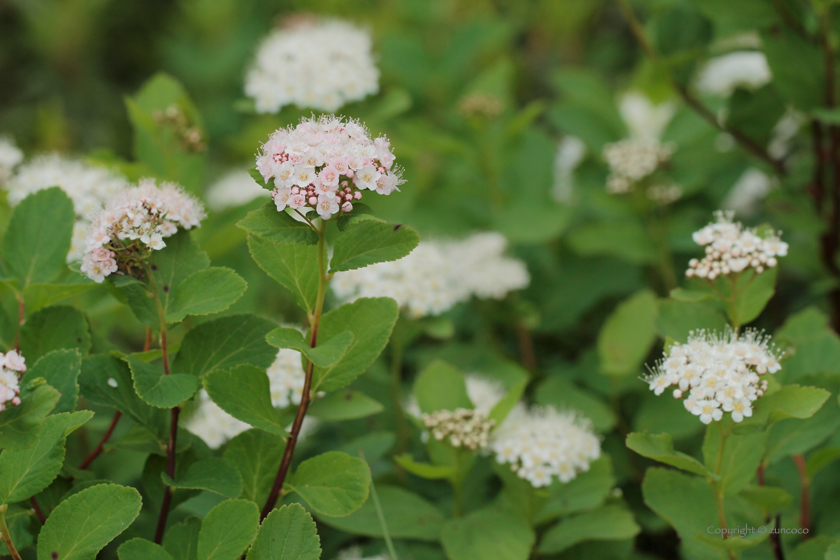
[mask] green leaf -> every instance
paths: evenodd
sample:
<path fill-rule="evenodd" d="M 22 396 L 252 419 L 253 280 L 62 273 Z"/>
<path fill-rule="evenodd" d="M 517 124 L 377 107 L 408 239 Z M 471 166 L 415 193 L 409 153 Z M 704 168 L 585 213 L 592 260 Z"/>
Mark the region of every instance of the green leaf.
<path fill-rule="evenodd" d="M 816 474 L 829 465 L 840 458 L 840 447 L 826 447 L 817 450 L 808 457 L 806 470 L 809 478 L 812 479 Z"/>
<path fill-rule="evenodd" d="M 767 513 L 779 511 L 787 507 L 792 501 L 792 496 L 783 489 L 766 486 L 747 485 L 739 493 L 740 496 L 760 508 Z"/>
<path fill-rule="evenodd" d="M 141 538 L 134 538 L 122 544 L 117 551 L 119 560 L 175 560 L 162 546 Z"/>
<path fill-rule="evenodd" d="M 176 287 L 166 314 L 166 321 L 170 323 L 179 322 L 189 315 L 206 315 L 223 311 L 228 308 L 243 295 L 247 288 L 247 284 L 243 278 L 230 269 L 221 267 L 212 267 L 194 273 L 188 277 Z"/>
<path fill-rule="evenodd" d="M 49 516 L 38 538 L 37 560 L 89 560 L 132 523 L 141 510 L 141 498 L 136 489 L 112 484 L 101 484 L 86 489 L 69 497 L 58 505 Z"/>
<path fill-rule="evenodd" d="M 79 380 L 82 395 L 90 402 L 118 410 L 129 417 L 138 424 L 147 428 L 161 441 L 167 437 L 168 415 L 166 411 L 151 406 L 143 401 L 136 393 L 128 364 L 115 357 L 95 354 L 84 359 Z"/>
<path fill-rule="evenodd" d="M 702 532 L 695 538 L 700 541 L 723 550 L 743 550 L 754 547 L 768 538 L 771 525 L 758 528 L 756 532 L 736 537 L 725 539 L 719 534 L 708 534 L 708 527 L 705 534 Z"/>
<path fill-rule="evenodd" d="M 260 208 L 251 212 L 243 219 L 238 222 L 237 226 L 249 233 L 272 241 L 279 244 L 300 244 L 313 245 L 318 243 L 318 234 L 305 222 L 297 220 L 285 211 L 278 211 L 273 201 L 268 201 Z"/>
<path fill-rule="evenodd" d="M 167 552 L 176 560 L 197 560 L 197 548 L 199 535 L 202 523 L 200 518 L 194 517 L 190 517 L 185 520 L 172 526 L 166 533 L 163 540 L 163 545 Z"/>
<path fill-rule="evenodd" d="M 756 470 L 761 462 L 766 445 L 767 432 L 761 432 L 744 435 L 730 434 L 726 439 L 722 458 L 718 459 L 720 448 L 720 427 L 713 423 L 708 426 L 703 444 L 703 453 L 706 467 L 711 471 L 717 467 L 719 461 L 719 475 L 721 492 L 732 494 L 739 492 L 753 479 Z"/>
<path fill-rule="evenodd" d="M 344 331 L 350 331 L 353 335 L 353 341 L 340 361 L 334 365 L 327 368 L 316 367 L 313 376 L 312 391 L 334 391 L 346 386 L 366 370 L 375 360 L 386 346 L 400 312 L 395 301 L 389 298 L 362 298 L 352 303 L 343 305 L 323 315 L 319 329 L 319 336 L 328 341 Z"/>
<path fill-rule="evenodd" d="M 130 354 L 123 359 L 129 365 L 134 382 L 134 387 L 138 395 L 147 404 L 160 408 L 172 408 L 182 403 L 194 395 L 198 388 L 199 382 L 197 377 L 189 374 L 174 374 L 166 375 L 162 365 L 155 365 L 146 363 Z"/>
<path fill-rule="evenodd" d="M 307 314 L 311 314 L 314 308 L 318 289 L 318 246 L 306 245 L 287 245 L 276 243 L 272 240 L 254 236 L 248 236 L 248 246 L 253 259 L 263 271 L 290 291 L 298 304 Z"/>
<path fill-rule="evenodd" d="M 210 263 L 209 257 L 199 247 L 186 230 L 179 230 L 176 234 L 165 239 L 166 247 L 160 251 L 152 251 L 151 264 L 161 303 L 168 314 L 174 295 L 174 289 L 196 272 L 206 269 Z M 157 323 L 153 327 L 158 327 Z"/>
<path fill-rule="evenodd" d="M 772 268 L 760 274 L 755 275 L 747 287 L 738 292 L 733 307 L 727 307 L 727 311 L 730 315 L 730 320 L 736 325 L 744 325 L 749 323 L 759 316 L 774 293 L 778 268 Z"/>
<path fill-rule="evenodd" d="M 319 560 L 321 556 L 320 541 L 315 523 L 310 514 L 299 504 L 290 504 L 271 511 L 263 522 L 247 556 L 247 560 Z"/>
<path fill-rule="evenodd" d="M 552 405 L 559 409 L 567 409 L 576 410 L 592 421 L 592 424 L 596 431 L 604 433 L 610 432 L 616 424 L 617 420 L 615 413 L 596 393 L 577 386 L 560 375 L 552 375 L 539 385 L 534 396 L 538 403 L 544 405 Z"/>
<path fill-rule="evenodd" d="M 80 412 L 51 415 L 47 418 L 36 443 L 28 448 L 20 451 L 6 450 L 0 454 L 0 504 L 20 502 L 42 491 L 58 476 L 64 460 L 65 452 L 65 439 L 68 434 L 88 421 L 94 415 L 89 410 Z"/>
<path fill-rule="evenodd" d="M 367 417 L 382 412 L 385 408 L 382 404 L 370 397 L 358 391 L 352 390 L 341 390 L 315 400 L 308 407 L 308 414 L 323 421 L 342 421 Z"/>
<path fill-rule="evenodd" d="M 534 532 L 524 519 L 507 512 L 488 508 L 476 511 L 462 518 L 448 521 L 442 528 L 440 539 L 449 560 L 475 560 L 479 558 L 492 558 L 496 560 L 528 560 L 535 540 Z"/>
<path fill-rule="evenodd" d="M 525 379 L 515 384 L 501 400 L 493 406 L 488 416 L 488 419 L 496 422 L 496 425 L 500 425 L 506 418 L 513 409 L 520 401 L 523 394 L 529 383 L 530 379 Z"/>
<path fill-rule="evenodd" d="M 33 363 L 53 350 L 67 348 L 78 348 L 84 355 L 90 350 L 91 342 L 87 321 L 81 312 L 71 307 L 59 306 L 45 308 L 28 317 L 21 329 L 21 338 L 20 342 L 21 352 L 29 362 Z"/>
<path fill-rule="evenodd" d="M 24 298 L 26 312 L 31 314 L 66 298 L 91 290 L 97 286 L 95 282 L 78 280 L 69 283 L 51 284 L 29 284 L 24 290 Z"/>
<path fill-rule="evenodd" d="M 211 399 L 227 413 L 244 422 L 258 428 L 285 438 L 288 434 L 285 429 L 287 423 L 280 411 L 271 404 L 270 384 L 267 374 L 254 366 L 240 365 L 229 370 L 214 370 L 204 377 L 204 386 Z"/>
<path fill-rule="evenodd" d="M 242 483 L 237 469 L 225 460 L 220 458 L 209 457 L 192 463 L 182 475 L 178 476 L 175 482 L 165 473 L 161 475 L 165 484 L 175 489 L 189 489 L 209 491 L 230 498 L 238 498 L 242 489 Z"/>
<path fill-rule="evenodd" d="M 799 109 L 807 112 L 824 104 L 824 90 L 825 76 L 820 49 L 809 41 L 800 37 L 790 30 L 782 28 L 778 32 L 762 34 L 762 46 L 773 76 L 773 84 L 785 98 Z"/>
<path fill-rule="evenodd" d="M 565 483 L 557 481 L 553 483 L 549 489 L 550 496 L 535 516 L 535 523 L 541 524 L 559 517 L 582 510 L 589 510 L 602 505 L 615 486 L 616 480 L 613 474 L 612 461 L 608 455 L 603 455 L 598 459 L 591 463 L 588 471 L 581 473 L 569 482 Z"/>
<path fill-rule="evenodd" d="M 428 541 L 437 541 L 445 518 L 436 506 L 423 498 L 400 487 L 377 484 L 377 492 L 384 517 L 387 521 L 388 531 L 392 538 Z M 369 500 L 358 510 L 345 517 L 337 518 L 319 516 L 319 520 L 325 524 L 348 533 L 380 538 L 383 537 L 382 528 L 373 501 Z"/>
<path fill-rule="evenodd" d="M 245 500 L 227 500 L 213 508 L 204 519 L 199 535 L 197 560 L 237 560 L 245 551 L 254 539 L 259 527 L 259 511 L 255 503 Z"/>
<path fill-rule="evenodd" d="M 439 410 L 455 410 L 459 408 L 472 409 L 474 407 L 467 393 L 465 377 L 461 372 L 443 361 L 436 360 L 424 369 L 417 378 L 414 384 L 413 392 L 422 413 L 430 413 Z"/>
<path fill-rule="evenodd" d="M 376 263 L 397 260 L 407 255 L 418 245 L 420 238 L 416 231 L 404 225 L 387 223 L 365 214 L 364 219 L 349 223 L 336 239 L 330 263 L 330 273 L 361 268 Z"/>
<path fill-rule="evenodd" d="M 20 396 L 22 403 L 15 407 L 9 407 L 0 413 L 0 449 L 13 449 L 18 450 L 27 448 L 35 443 L 47 416 L 53 409 L 60 398 L 60 394 L 52 387 L 41 381 L 37 381 L 22 388 Z"/>
<path fill-rule="evenodd" d="M 706 329 L 721 332 L 725 329 L 726 323 L 724 315 L 711 302 L 690 302 L 670 300 L 660 300 L 658 305 L 659 313 L 657 320 L 657 333 L 664 338 L 669 337 L 675 340 L 686 340 L 690 332 L 702 329 Z"/>
<path fill-rule="evenodd" d="M 317 366 L 322 368 L 329 367 L 335 364 L 342 358 L 353 341 L 353 332 L 345 331 L 323 342 L 319 340 L 316 348 L 312 348 L 299 331 L 293 328 L 280 327 L 267 334 L 266 341 L 272 346 L 279 348 L 287 348 L 296 350 L 302 353 Z"/>
<path fill-rule="evenodd" d="M 567 518 L 547 531 L 540 542 L 539 552 L 545 554 L 559 553 L 580 542 L 592 540 L 619 540 L 630 539 L 637 535 L 641 529 L 635 521 L 632 513 L 621 506 L 609 505 L 593 511 L 583 513 Z"/>
<path fill-rule="evenodd" d="M 642 223 L 638 221 L 619 221 L 611 220 L 588 223 L 574 229 L 566 238 L 570 248 L 578 254 L 584 256 L 593 256 L 602 255 L 615 257 L 632 263 L 641 264 L 656 262 L 657 256 L 656 247 Z"/>
<path fill-rule="evenodd" d="M 736 425 L 734 429 L 735 433 L 745 433 L 788 418 L 810 418 L 819 410 L 831 394 L 828 390 L 815 387 L 801 387 L 797 385 L 786 385 L 774 393 L 766 394 L 755 402 L 753 416 Z"/>
<path fill-rule="evenodd" d="M 274 188 L 265 179 L 262 175 L 256 168 L 257 167 L 249 168 L 248 173 L 254 180 L 258 184 L 263 188 L 268 190 L 272 190 Z"/>
<path fill-rule="evenodd" d="M 79 350 L 72 350 L 55 350 L 39 359 L 24 375 L 20 383 L 24 384 L 33 381 L 38 378 L 44 378 L 47 383 L 60 392 L 61 396 L 53 412 L 69 412 L 75 410 L 79 393 L 78 379 L 81 370 L 82 360 Z"/>
<path fill-rule="evenodd" d="M 173 370 L 201 377 L 215 369 L 226 369 L 242 364 L 249 364 L 262 369 L 268 368 L 275 359 L 276 351 L 266 343 L 265 336 L 276 326 L 272 321 L 253 315 L 243 314 L 223 317 L 202 324 L 189 331 L 183 341 L 176 357 L 172 364 Z"/>
<path fill-rule="evenodd" d="M 659 434 L 637 433 L 630 433 L 626 439 L 626 446 L 641 455 L 701 476 L 713 476 L 697 459 L 678 451 L 674 450 L 672 439 L 670 435 L 666 433 Z"/>
<path fill-rule="evenodd" d="M 330 451 L 302 462 L 286 484 L 304 499 L 314 511 L 329 517 L 343 517 L 359 509 L 366 500 L 368 496 L 371 479 L 370 469 L 365 461 L 337 451 Z"/>
<path fill-rule="evenodd" d="M 618 306 L 601 329 L 598 339 L 598 352 L 603 372 L 610 375 L 627 375 L 637 373 L 656 339 L 657 298 L 652 292 L 646 290 L 636 294 Z"/>
<path fill-rule="evenodd" d="M 410 454 L 405 454 L 394 457 L 394 461 L 410 473 L 422 478 L 430 480 L 445 479 L 451 479 L 455 477 L 457 473 L 457 469 L 453 466 L 439 465 L 434 465 L 426 463 L 421 463 L 414 461 Z"/>
<path fill-rule="evenodd" d="M 692 290 L 680 288 L 675 288 L 670 291 L 670 297 L 677 301 L 692 303 L 711 300 L 715 299 L 715 293 L 710 290 Z"/>
<path fill-rule="evenodd" d="M 38 191 L 26 197 L 12 212 L 2 244 L 2 253 L 7 273 L 18 281 L 18 289 L 22 291 L 31 284 L 52 282 L 62 271 L 66 270 L 66 256 L 69 250 L 75 217 L 73 202 L 60 188 L 54 187 Z"/>
<path fill-rule="evenodd" d="M 242 491 L 238 497 L 256 502 L 266 499 L 277 473 L 281 461 L 285 446 L 283 437 L 257 429 L 253 429 L 244 432 L 231 439 L 225 449 L 224 458 L 237 469 L 242 481 Z"/>

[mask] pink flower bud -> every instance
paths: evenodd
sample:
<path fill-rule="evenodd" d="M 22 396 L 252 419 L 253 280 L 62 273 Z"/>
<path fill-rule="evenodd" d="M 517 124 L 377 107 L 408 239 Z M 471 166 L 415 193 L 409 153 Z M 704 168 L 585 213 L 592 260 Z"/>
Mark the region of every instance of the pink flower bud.
<path fill-rule="evenodd" d="M 312 195 L 309 199 L 309 204 L 314 205 L 316 205 L 318 200 L 317 197 L 313 196 Z"/>
<path fill-rule="evenodd" d="M 362 198 L 362 194 L 361 191 L 356 191 L 353 196 L 355 200 L 359 200 Z"/>
<path fill-rule="evenodd" d="M 341 207 L 342 211 L 346 213 L 349 213 L 353 208 L 352 204 L 349 201 L 344 203 Z"/>

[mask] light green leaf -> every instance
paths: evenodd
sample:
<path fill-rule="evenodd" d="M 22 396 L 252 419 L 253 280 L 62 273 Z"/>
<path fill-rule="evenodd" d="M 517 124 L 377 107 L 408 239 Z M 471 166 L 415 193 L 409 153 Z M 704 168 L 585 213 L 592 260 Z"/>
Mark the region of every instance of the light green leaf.
<path fill-rule="evenodd" d="M 69 283 L 49 284 L 29 284 L 24 290 L 24 298 L 26 311 L 30 314 L 64 299 L 90 290 L 97 286 L 97 284 L 84 278 L 84 282 L 80 276 L 80 279 Z"/>
<path fill-rule="evenodd" d="M 479 558 L 492 558 L 496 560 L 526 560 L 530 557 L 531 549 L 535 540 L 534 532 L 525 519 L 505 511 L 487 508 L 476 511 L 462 518 L 450 520 L 443 526 L 440 538 L 449 560 L 475 560 Z"/>
<path fill-rule="evenodd" d="M 617 420 L 615 413 L 604 401 L 600 396 L 592 391 L 577 386 L 561 375 L 552 375 L 537 387 L 534 397 L 539 404 L 554 406 L 559 409 L 568 409 L 578 411 L 591 421 L 596 431 L 605 433 L 611 431 L 616 424 Z"/>
<path fill-rule="evenodd" d="M 655 262 L 657 258 L 656 247 L 642 223 L 638 221 L 614 220 L 593 222 L 579 226 L 569 233 L 566 239 L 571 249 L 580 255 L 587 256 L 605 255 L 614 257 L 634 263 L 641 264 Z"/>
<path fill-rule="evenodd" d="M 220 458 L 209 457 L 192 463 L 182 475 L 178 476 L 175 482 L 164 472 L 161 476 L 164 483 L 176 489 L 189 489 L 209 491 L 230 498 L 238 498 L 242 489 L 242 482 L 237 469 L 225 460 Z"/>
<path fill-rule="evenodd" d="M 276 350 L 266 343 L 265 337 L 276 325 L 269 320 L 254 315 L 242 314 L 222 317 L 202 324 L 189 331 L 184 339 L 172 365 L 173 370 L 201 377 L 215 369 L 226 369 L 242 364 L 249 364 L 265 370 L 275 360 Z"/>
<path fill-rule="evenodd" d="M 20 396 L 22 402 L 20 406 L 9 407 L 0 413 L 0 449 L 11 449 L 18 450 L 27 448 L 35 443 L 47 416 L 54 408 L 60 397 L 58 391 L 42 381 L 38 380 L 22 388 Z"/>
<path fill-rule="evenodd" d="M 163 540 L 163 545 L 166 551 L 176 560 L 197 560 L 197 552 L 198 540 L 201 527 L 201 519 L 193 516 L 179 523 L 172 526 L 166 533 Z"/>
<path fill-rule="evenodd" d="M 454 478 L 457 472 L 456 468 L 452 466 L 440 465 L 434 465 L 426 463 L 421 463 L 414 461 L 410 454 L 405 454 L 394 457 L 394 461 L 410 473 L 422 478 L 431 480 L 442 479 L 450 479 Z"/>
<path fill-rule="evenodd" d="M 724 539 L 718 534 L 708 534 L 708 527 L 705 534 L 702 532 L 697 535 L 696 539 L 714 547 L 724 550 L 745 550 L 753 547 L 759 544 L 768 538 L 772 525 L 765 525 L 767 526 L 757 528 L 756 532 L 748 535 Z"/>
<path fill-rule="evenodd" d="M 7 273 L 18 281 L 18 289 L 23 290 L 31 284 L 52 282 L 66 267 L 65 259 L 69 250 L 75 216 L 73 202 L 60 188 L 54 187 L 31 193 L 13 210 L 2 245 L 2 254 Z"/>
<path fill-rule="evenodd" d="M 77 349 L 71 350 L 55 350 L 40 358 L 24 375 L 21 381 L 24 384 L 39 378 L 44 378 L 47 383 L 60 392 L 61 396 L 53 412 L 69 412 L 75 410 L 79 393 L 78 378 L 80 374 L 82 362 L 81 355 Z"/>
<path fill-rule="evenodd" d="M 425 541 L 437 541 L 445 518 L 437 507 L 423 498 L 400 487 L 377 484 L 377 492 L 384 517 L 387 521 L 389 533 L 392 538 L 420 540 Z M 319 520 L 327 525 L 348 533 L 383 538 L 382 527 L 372 500 L 368 500 L 360 509 L 345 517 L 338 518 L 319 516 Z"/>
<path fill-rule="evenodd" d="M 422 371 L 414 383 L 413 394 L 417 401 L 421 411 L 426 414 L 440 410 L 455 410 L 459 408 L 472 409 L 474 407 L 467 393 L 465 377 L 461 372 L 443 361 L 438 360 L 433 362 Z"/>
<path fill-rule="evenodd" d="M 760 274 L 755 275 L 747 286 L 739 291 L 735 298 L 735 302 L 732 308 L 727 307 L 727 311 L 730 315 L 730 319 L 734 324 L 743 325 L 748 324 L 759 316 L 774 293 L 778 268 L 771 268 Z"/>
<path fill-rule="evenodd" d="M 248 239 L 248 244 L 251 255 L 261 269 L 291 292 L 299 306 L 309 315 L 314 310 L 318 287 L 318 246 L 306 245 L 282 245 L 271 240 L 251 235 Z"/>
<path fill-rule="evenodd" d="M 215 370 L 205 376 L 204 386 L 211 399 L 221 408 L 236 418 L 255 427 L 285 438 L 288 434 L 285 429 L 287 423 L 280 411 L 272 406 L 269 379 L 265 372 L 253 366 L 243 364 L 228 370 Z"/>
<path fill-rule="evenodd" d="M 48 416 L 35 444 L 26 449 L 18 451 L 6 450 L 0 454 L 0 504 L 20 502 L 42 491 L 58 476 L 64 460 L 65 452 L 65 439 L 68 434 L 88 421 L 94 415 L 90 410 L 71 413 L 65 413 Z"/>
<path fill-rule="evenodd" d="M 502 423 L 520 400 L 530 380 L 524 379 L 510 388 L 508 392 L 491 410 L 488 416 L 489 420 L 495 421 L 497 426 Z"/>
<path fill-rule="evenodd" d="M 230 441 L 225 449 L 224 458 L 238 470 L 242 483 L 242 493 L 237 497 L 257 502 L 266 499 L 277 473 L 285 447 L 284 439 L 280 436 L 257 429 L 252 429 L 239 434 Z"/>
<path fill-rule="evenodd" d="M 715 293 L 710 290 L 675 288 L 670 291 L 670 296 L 673 300 L 690 303 L 693 303 L 715 299 Z"/>
<path fill-rule="evenodd" d="M 738 492 L 742 489 L 752 480 L 761 461 L 766 447 L 767 431 L 743 435 L 731 434 L 726 438 L 722 459 L 720 459 L 719 475 L 721 491 L 727 494 L 733 494 Z M 713 472 L 717 465 L 720 448 L 720 427 L 713 423 L 708 426 L 702 447 L 706 468 Z"/>
<path fill-rule="evenodd" d="M 612 461 L 608 455 L 602 455 L 599 459 L 591 463 L 588 471 L 581 473 L 572 480 L 566 483 L 556 481 L 548 488 L 550 495 L 535 517 L 535 523 L 541 524 L 559 517 L 582 510 L 589 510 L 602 505 L 616 484 L 616 480 L 613 474 Z"/>
<path fill-rule="evenodd" d="M 346 331 L 353 333 L 353 341 L 340 361 L 334 365 L 327 368 L 315 368 L 313 378 L 312 391 L 333 391 L 345 387 L 365 371 L 375 360 L 386 346 L 400 312 L 395 301 L 389 298 L 362 298 L 352 303 L 343 305 L 323 315 L 319 330 L 319 337 L 329 340 Z"/>
<path fill-rule="evenodd" d="M 637 433 L 630 433 L 625 440 L 628 448 L 644 456 L 675 467 L 703 476 L 711 476 L 710 472 L 697 459 L 678 451 L 674 450 L 672 439 L 670 435 L 666 433 L 659 434 Z"/>
<path fill-rule="evenodd" d="M 227 500 L 213 508 L 204 519 L 199 535 L 197 560 L 237 560 L 245 551 L 254 539 L 259 527 L 259 511 L 255 503 L 245 500 Z"/>
<path fill-rule="evenodd" d="M 792 496 L 783 489 L 768 486 L 746 485 L 739 493 L 740 496 L 760 508 L 767 513 L 779 511 L 787 507 L 792 501 Z"/>
<path fill-rule="evenodd" d="M 341 421 L 362 418 L 380 413 L 385 409 L 382 404 L 370 397 L 358 391 L 344 389 L 314 400 L 308 408 L 308 414 L 323 421 Z"/>
<path fill-rule="evenodd" d="M 166 321 L 170 323 L 179 322 L 189 315 L 206 315 L 223 311 L 228 308 L 243 295 L 248 286 L 243 278 L 230 269 L 221 267 L 211 267 L 194 273 L 188 277 L 175 288 L 169 305 L 166 312 Z"/>
<path fill-rule="evenodd" d="M 271 511 L 262 524 L 252 546 L 247 555 L 247 560 L 319 560 L 321 555 L 320 541 L 315 523 L 310 514 L 299 504 L 290 504 Z"/>
<path fill-rule="evenodd" d="M 652 292 L 646 290 L 636 294 L 618 306 L 607 320 L 598 337 L 598 350 L 602 372 L 611 375 L 626 375 L 637 373 L 656 339 L 657 298 Z"/>
<path fill-rule="evenodd" d="M 58 505 L 51 513 L 39 536 L 37 550 L 37 560 L 89 560 L 132 523 L 141 510 L 141 498 L 136 489 L 112 484 L 101 484 L 86 489 L 69 497 Z"/>
<path fill-rule="evenodd" d="M 117 551 L 119 560 L 175 560 L 162 546 L 141 538 L 134 538 L 122 544 Z"/>
<path fill-rule="evenodd" d="M 330 273 L 345 271 L 364 267 L 376 263 L 397 260 L 407 255 L 418 245 L 420 238 L 416 231 L 404 225 L 387 223 L 365 214 L 364 218 L 348 224 L 344 231 L 339 234 L 335 242 L 332 257 L 330 261 Z"/>
<path fill-rule="evenodd" d="M 610 505 L 596 510 L 579 514 L 565 519 L 548 530 L 542 538 L 539 548 L 540 553 L 547 554 L 552 554 L 561 552 L 580 542 L 592 540 L 618 540 L 631 539 L 641 531 L 640 527 L 634 520 L 633 514 L 622 506 Z"/>
<path fill-rule="evenodd" d="M 243 219 L 238 222 L 237 226 L 249 233 L 262 238 L 269 239 L 273 242 L 281 244 L 300 244 L 313 245 L 318 242 L 318 234 L 305 222 L 297 220 L 285 211 L 278 211 L 273 201 L 268 201 L 260 208 L 251 212 Z"/>
<path fill-rule="evenodd" d="M 334 365 L 342 358 L 353 341 L 353 332 L 345 331 L 334 336 L 328 340 L 319 339 L 315 348 L 310 348 L 309 344 L 298 330 L 291 328 L 280 327 L 270 332 L 266 337 L 266 341 L 272 346 L 279 348 L 285 348 L 294 349 L 302 353 L 317 366 L 324 368 Z"/>
<path fill-rule="evenodd" d="M 331 517 L 343 517 L 359 509 L 368 497 L 371 478 L 370 469 L 365 461 L 340 452 L 330 451 L 314 457 L 301 463 L 286 484 L 301 496 L 315 512 Z"/>
<path fill-rule="evenodd" d="M 21 352 L 26 358 L 29 363 L 33 363 L 53 350 L 62 349 L 78 348 L 84 356 L 92 346 L 87 321 L 81 312 L 71 307 L 61 306 L 43 308 L 29 317 L 21 328 L 21 338 L 20 342 Z"/>
<path fill-rule="evenodd" d="M 155 365 L 146 363 L 130 354 L 123 359 L 129 365 L 134 383 L 134 387 L 138 395 L 147 404 L 160 408 L 172 408 L 182 403 L 194 395 L 198 388 L 199 382 L 197 377 L 189 374 L 182 374 L 174 373 L 166 376 L 162 365 Z"/>
<path fill-rule="evenodd" d="M 815 387 L 801 387 L 797 385 L 785 385 L 774 393 L 766 394 L 755 402 L 753 408 L 753 416 L 736 425 L 734 429 L 734 433 L 746 433 L 774 423 L 786 418 L 810 418 L 819 410 L 831 394 L 828 390 Z"/>

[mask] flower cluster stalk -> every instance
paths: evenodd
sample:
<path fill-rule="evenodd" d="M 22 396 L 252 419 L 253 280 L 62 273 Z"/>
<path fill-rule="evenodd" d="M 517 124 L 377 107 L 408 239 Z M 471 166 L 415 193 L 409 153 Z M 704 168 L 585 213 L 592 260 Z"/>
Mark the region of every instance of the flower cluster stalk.
<path fill-rule="evenodd" d="M 16 549 L 12 541 L 5 519 L 5 514 L 8 506 L 4 504 L 0 506 L 0 536 L 13 560 L 21 560 L 21 556 Z"/>
<path fill-rule="evenodd" d="M 716 480 L 710 479 L 709 481 L 714 495 L 720 528 L 724 539 L 729 538 L 729 536 L 725 514 L 723 492 Z M 726 439 L 731 431 L 732 425 L 725 431 L 721 422 L 717 422 L 719 430 L 719 446 L 714 473 L 716 475 L 720 475 L 725 448 Z M 735 560 L 735 556 L 733 550 L 727 550 L 728 554 L 731 560 Z"/>
<path fill-rule="evenodd" d="M 311 401 L 311 386 L 314 367 L 314 363 L 307 359 L 304 385 L 300 403 L 297 410 L 274 483 L 261 513 L 261 520 L 264 520 L 275 507 L 283 489 L 283 485 L 290 466 L 294 451 L 307 409 Z M 330 278 L 327 274 L 327 262 L 325 233 L 327 222 L 322 219 L 319 227 L 313 227 L 318 235 L 318 262 L 319 272 L 318 279 L 319 283 L 315 307 L 309 318 L 310 326 L 310 337 L 309 344 L 310 348 L 316 348 L 319 327 L 322 314 L 327 285 Z"/>

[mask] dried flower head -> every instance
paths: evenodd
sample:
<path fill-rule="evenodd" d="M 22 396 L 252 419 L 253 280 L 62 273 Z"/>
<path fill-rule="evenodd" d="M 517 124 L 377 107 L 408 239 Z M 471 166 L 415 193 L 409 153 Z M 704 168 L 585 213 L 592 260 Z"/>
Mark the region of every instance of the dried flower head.
<path fill-rule="evenodd" d="M 550 485 L 554 476 L 562 482 L 567 482 L 575 478 L 579 472 L 588 471 L 590 462 L 600 457 L 600 442 L 589 421 L 574 412 L 561 412 L 552 407 L 533 407 L 529 409 L 520 403 L 511 412 L 502 424 L 492 433 L 490 448 L 499 464 L 510 464 L 519 477 L 525 479 L 537 488 Z"/>
<path fill-rule="evenodd" d="M 440 410 L 421 416 L 421 420 L 434 438 L 439 441 L 446 441 L 454 447 L 464 447 L 470 450 L 482 449 L 487 446 L 490 432 L 495 425 L 495 421 L 488 419 L 486 415 L 476 410 L 460 408 L 453 411 L 445 410 Z"/>
<path fill-rule="evenodd" d="M 409 255 L 397 261 L 380 263 L 359 269 L 337 273 L 331 285 L 338 298 L 347 301 L 363 297 L 391 297 L 414 318 L 440 314 L 471 297 L 501 299 L 510 292 L 526 287 L 531 280 L 524 262 L 504 255 L 508 242 L 503 235 L 496 233 L 480 233 L 459 241 L 424 241 Z"/>
<path fill-rule="evenodd" d="M 706 256 L 702 260 L 692 259 L 686 272 L 686 276 L 714 280 L 717 276 L 741 272 L 751 267 L 757 274 L 778 265 L 777 257 L 787 256 L 788 244 L 780 240 L 781 232 L 760 237 L 755 229 L 746 228 L 739 222 L 733 223 L 734 212 L 715 211 L 716 221 L 695 232 L 692 237 L 696 244 L 705 247 Z"/>
<path fill-rule="evenodd" d="M 335 111 L 345 104 L 378 92 L 379 72 L 373 60 L 371 38 L 367 31 L 340 20 L 318 21 L 300 17 L 293 25 L 277 30 L 263 40 L 258 50 L 256 58 L 245 79 L 245 94 L 255 101 L 256 110 L 261 113 L 275 113 L 288 104 L 330 112 Z"/>
<path fill-rule="evenodd" d="M 401 169 L 393 165 L 395 158 L 390 148 L 390 143 L 384 135 L 372 140 L 366 128 L 356 121 L 343 119 L 332 115 L 325 115 L 318 118 L 303 119 L 297 126 L 276 130 L 263 146 L 256 160 L 257 169 L 266 181 L 273 179 L 275 187 L 271 193 L 278 211 L 288 208 L 297 210 L 310 208 L 315 209 L 322 219 L 329 219 L 336 214 L 352 212 L 354 202 L 361 199 L 363 189 L 389 196 L 403 182 Z"/>
<path fill-rule="evenodd" d="M 26 371 L 25 359 L 16 350 L 11 350 L 4 354 L 0 352 L 0 413 L 9 406 L 16 406 L 20 405 L 21 401 L 19 397 L 20 392 L 19 381 L 20 376 Z"/>
<path fill-rule="evenodd" d="M 783 354 L 772 345 L 769 337 L 757 331 L 748 329 L 739 334 L 728 328 L 722 333 L 702 330 L 690 333 L 687 343 L 683 345 L 677 343 L 670 347 L 645 380 L 657 396 L 673 385 L 673 397 L 684 400 L 685 408 L 706 424 L 720 420 L 725 412 L 731 412 L 732 421 L 739 422 L 752 415 L 751 403 L 762 396 L 767 387 L 767 381 L 760 378 L 767 373 L 774 374 L 781 369 L 780 360 Z"/>
<path fill-rule="evenodd" d="M 151 251 L 163 249 L 166 245 L 164 238 L 174 235 L 179 228 L 188 229 L 199 226 L 205 215 L 202 204 L 174 183 L 164 183 L 159 186 L 151 179 L 143 179 L 136 188 L 125 190 L 107 202 L 104 208 L 92 220 L 87 232 L 81 269 L 88 277 L 97 282 L 114 273 L 133 274 L 142 269 Z"/>

